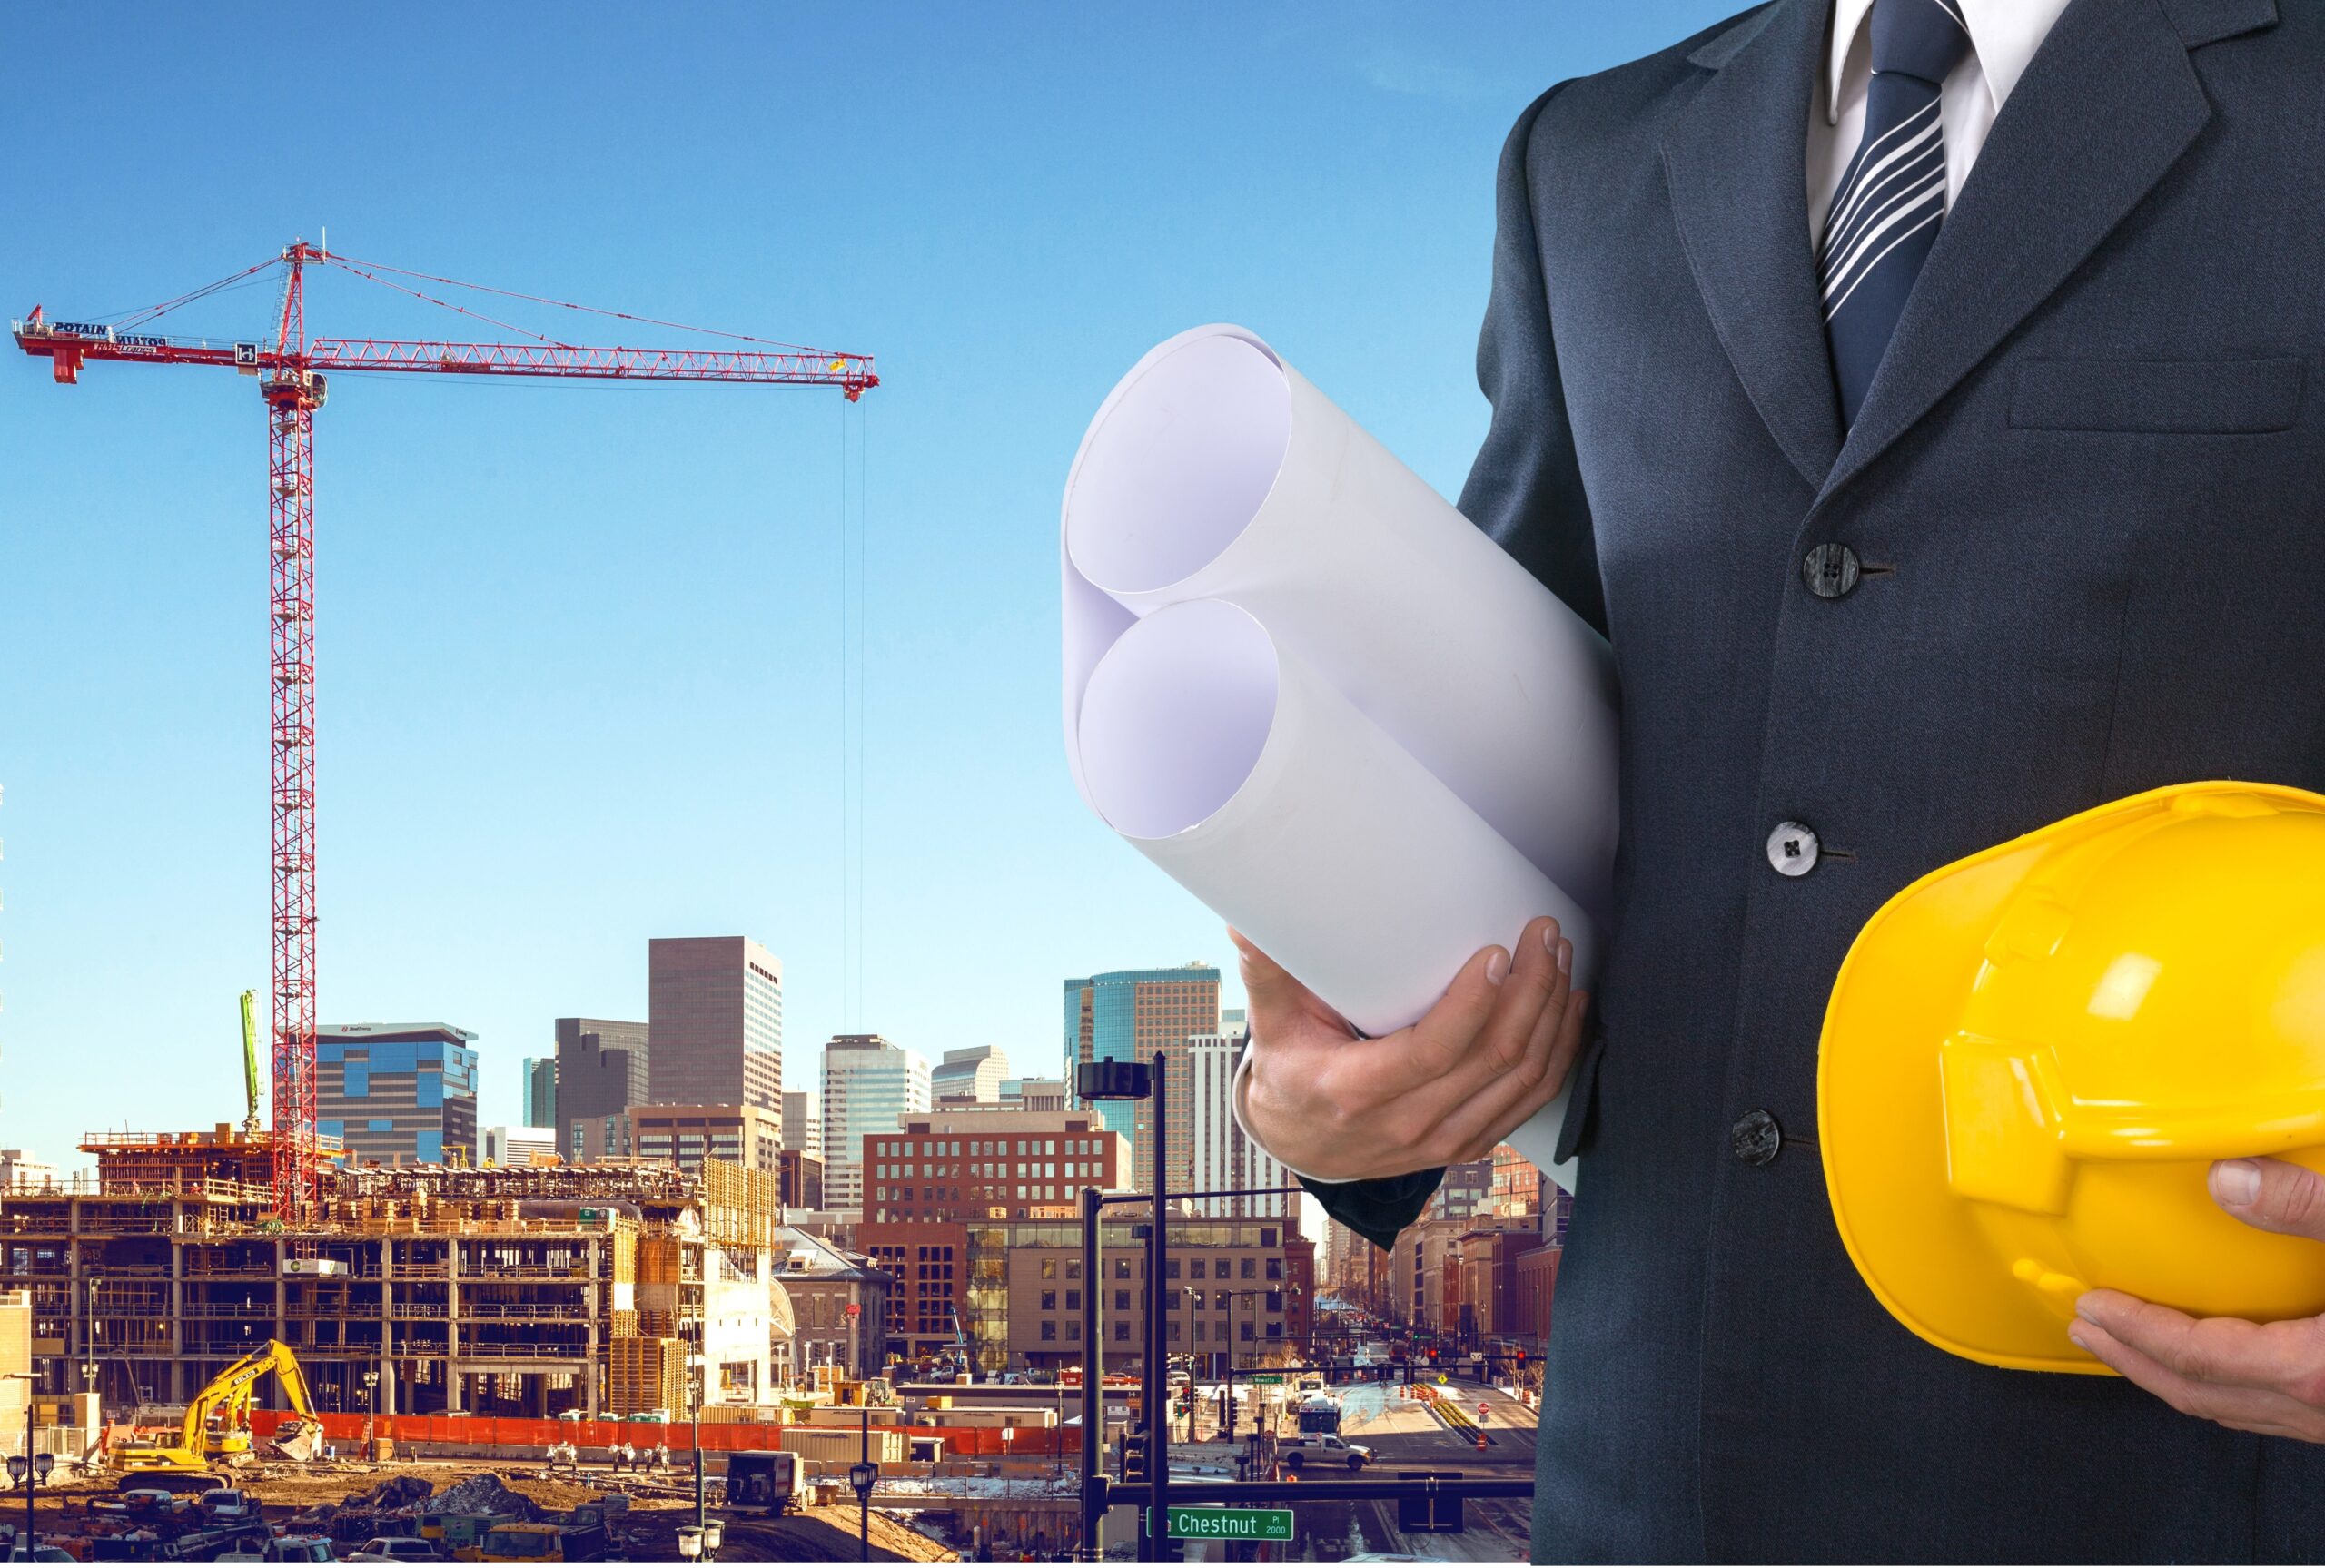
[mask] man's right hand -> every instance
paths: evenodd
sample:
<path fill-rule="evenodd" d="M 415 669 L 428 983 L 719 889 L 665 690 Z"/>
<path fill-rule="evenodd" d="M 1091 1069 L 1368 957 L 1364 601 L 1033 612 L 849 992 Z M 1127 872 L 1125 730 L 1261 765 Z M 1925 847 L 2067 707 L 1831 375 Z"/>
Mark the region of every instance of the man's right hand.
<path fill-rule="evenodd" d="M 1557 1095 L 1578 1053 L 1588 994 L 1571 990 L 1571 946 L 1548 917 L 1529 923 L 1512 955 L 1498 946 L 1482 951 L 1466 964 L 1443 996 L 1418 1023 L 1367 1040 L 1308 989 L 1232 929 L 1249 1005 L 1251 1040 L 1242 1107 L 1248 1129 L 1283 1165 L 1321 1180 L 1339 1182 L 1389 1177 L 1488 1157 L 1495 1146 Z"/>

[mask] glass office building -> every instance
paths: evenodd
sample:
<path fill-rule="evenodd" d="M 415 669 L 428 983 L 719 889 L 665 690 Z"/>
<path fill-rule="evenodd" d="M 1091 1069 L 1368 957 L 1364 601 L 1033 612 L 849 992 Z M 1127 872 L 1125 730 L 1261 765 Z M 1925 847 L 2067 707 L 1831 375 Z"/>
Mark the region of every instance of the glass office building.
<path fill-rule="evenodd" d="M 318 1126 L 322 1134 L 340 1138 L 351 1164 L 477 1162 L 477 1053 L 470 1044 L 477 1035 L 443 1022 L 374 1023 L 319 1027 L 316 1035 Z"/>

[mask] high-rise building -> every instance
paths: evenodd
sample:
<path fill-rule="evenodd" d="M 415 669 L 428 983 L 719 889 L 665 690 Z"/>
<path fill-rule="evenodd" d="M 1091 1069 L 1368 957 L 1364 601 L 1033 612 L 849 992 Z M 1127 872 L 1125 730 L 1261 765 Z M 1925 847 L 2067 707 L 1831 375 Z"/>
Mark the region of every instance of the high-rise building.
<path fill-rule="evenodd" d="M 745 936 L 699 938 L 658 938 L 649 941 L 648 1026 L 651 1041 L 648 1103 L 661 1105 L 751 1105 L 779 1119 L 782 1096 L 782 1000 L 780 962 L 767 949 Z"/>
<path fill-rule="evenodd" d="M 521 1102 L 522 1125 L 534 1128 L 555 1128 L 557 1120 L 556 1092 L 556 1058 L 552 1057 L 522 1059 Z"/>
<path fill-rule="evenodd" d="M 477 1053 L 469 1044 L 477 1035 L 443 1022 L 319 1026 L 316 1031 L 318 1129 L 340 1139 L 352 1164 L 471 1163 L 477 1159 Z"/>
<path fill-rule="evenodd" d="M 1173 1189 L 1185 1188 L 1192 1171 L 1192 1087 L 1185 1055 L 1189 1038 L 1220 1033 L 1220 971 L 1215 967 L 1194 962 L 1177 969 L 1118 971 L 1064 982 L 1064 1057 L 1070 1083 L 1079 1064 L 1094 1060 L 1151 1060 L 1159 1050 L 1166 1057 L 1166 1180 Z M 1133 1138 L 1138 1191 L 1151 1187 L 1153 1100 L 1101 1102 L 1096 1108 L 1110 1129 Z"/>
<path fill-rule="evenodd" d="M 812 1154 L 820 1161 L 822 1154 L 822 1119 L 818 1095 L 816 1090 L 785 1091 L 782 1097 L 781 1118 L 781 1146 L 784 1149 Z"/>
<path fill-rule="evenodd" d="M 481 1162 L 497 1167 L 526 1166 L 557 1159 L 556 1129 L 549 1127 L 501 1125 L 483 1128 L 479 1135 Z"/>
<path fill-rule="evenodd" d="M 777 1172 L 780 1152 L 776 1113 L 749 1105 L 637 1106 L 626 1112 L 627 1145 L 636 1159 L 672 1163 L 684 1169 L 699 1172 L 706 1158 L 772 1174 Z"/>
<path fill-rule="evenodd" d="M 1187 1067 L 1191 1083 L 1192 1166 L 1185 1191 L 1216 1191 L 1291 1187 L 1292 1179 L 1284 1168 L 1246 1134 L 1233 1112 L 1232 1089 L 1236 1066 L 1248 1041 L 1241 1032 L 1192 1036 L 1187 1044 Z M 1283 1218 L 1293 1213 L 1291 1197 L 1281 1194 L 1271 1197 L 1202 1199 L 1190 1205 L 1195 1212 L 1220 1217 L 1261 1216 Z"/>
<path fill-rule="evenodd" d="M 1010 1070 L 1007 1056 L 997 1047 L 986 1045 L 947 1051 L 931 1074 L 932 1102 L 995 1103 L 999 1101 L 1003 1083 Z"/>
<path fill-rule="evenodd" d="M 835 1035 L 823 1048 L 824 1183 L 826 1206 L 836 1209 L 861 1208 L 864 1192 L 862 1171 L 864 1137 L 868 1133 L 897 1131 L 905 1116 L 929 1110 L 931 1071 L 925 1060 L 874 1034 Z"/>
<path fill-rule="evenodd" d="M 1128 1140 L 1102 1128 L 1094 1111 L 1010 1111 L 989 1107 L 950 1112 L 944 1107 L 902 1119 L 897 1131 L 868 1133 L 864 1141 L 866 1240 L 879 1223 L 1070 1217 L 1084 1186 L 1113 1191 L 1125 1184 L 1130 1150 Z"/>
<path fill-rule="evenodd" d="M 628 1107 L 649 1100 L 649 1033 L 645 1022 L 576 1017 L 555 1020 L 557 1051 L 555 1106 L 559 1153 L 570 1163 L 628 1154 L 619 1143 L 619 1120 Z"/>

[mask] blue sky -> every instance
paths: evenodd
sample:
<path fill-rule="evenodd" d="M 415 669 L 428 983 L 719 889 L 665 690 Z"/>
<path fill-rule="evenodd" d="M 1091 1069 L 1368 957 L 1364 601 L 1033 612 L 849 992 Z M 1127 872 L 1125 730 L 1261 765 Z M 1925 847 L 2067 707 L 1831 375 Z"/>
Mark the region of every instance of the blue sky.
<path fill-rule="evenodd" d="M 546 1053 L 556 1015 L 643 1017 L 648 936 L 748 932 L 785 962 L 788 1081 L 809 1086 L 824 1037 L 870 1028 L 924 1053 L 995 1042 L 1025 1070 L 1054 1070 L 1062 976 L 1230 956 L 1217 922 L 1090 818 L 1066 778 L 1058 731 L 1055 525 L 1064 468 L 1103 393 L 1152 341 L 1205 320 L 1252 326 L 1443 491 L 1455 491 L 1486 419 L 1470 364 L 1486 283 L 1495 155 L 1513 117 L 1546 85 L 1667 44 L 1733 6 L 1538 0 L 1528 5 L 16 6 L 0 132 L 15 173 L 0 190 L 0 305 L 97 319 L 175 295 L 322 229 L 341 253 L 589 303 L 876 356 L 886 383 L 847 415 L 833 393 L 341 378 L 317 426 L 322 1017 L 450 1020 L 480 1033 L 486 1121 L 515 1119 L 519 1057 Z M 0 380 L 9 475 L 0 508 L 0 1140 L 67 1163 L 84 1129 L 201 1126 L 241 1114 L 235 994 L 266 982 L 264 431 L 253 383 L 216 370 L 93 367 L 69 390 L 11 348 Z M 839 623 L 844 417 L 849 461 L 861 455 L 866 621 L 861 1006 L 843 997 Z M 355 280 L 326 275 L 310 291 L 311 331 L 497 337 Z M 179 330 L 251 335 L 271 299 L 257 287 L 171 319 Z M 593 341 L 674 340 L 610 322 Z"/>

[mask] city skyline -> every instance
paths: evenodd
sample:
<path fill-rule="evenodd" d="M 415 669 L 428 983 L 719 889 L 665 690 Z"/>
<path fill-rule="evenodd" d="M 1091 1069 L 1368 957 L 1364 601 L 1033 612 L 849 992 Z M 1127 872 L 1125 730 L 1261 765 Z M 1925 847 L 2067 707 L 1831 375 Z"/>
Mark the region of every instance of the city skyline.
<path fill-rule="evenodd" d="M 59 57 L 103 57 L 125 35 L 180 65 L 125 97 L 35 74 L 0 107 L 15 143 L 38 149 L 52 222 L 12 225 L 0 261 L 9 313 L 101 314 L 168 298 L 328 229 L 333 251 L 538 293 L 877 355 L 884 383 L 853 409 L 809 395 L 337 380 L 318 419 L 320 1017 L 457 1019 L 485 1051 L 480 1120 L 519 1121 L 517 1060 L 544 1053 L 557 1016 L 646 1017 L 645 940 L 667 932 L 747 931 L 781 959 L 794 1042 L 877 1029 L 929 1057 L 990 1042 L 1036 1065 L 1061 975 L 1230 953 L 1221 927 L 1079 805 L 1060 753 L 1056 602 L 1057 499 L 1077 438 L 1106 390 L 1151 343 L 1199 321 L 1252 324 L 1441 492 L 1456 491 L 1487 422 L 1471 361 L 1488 279 L 1494 167 L 1508 127 L 1548 83 L 1636 55 L 1703 25 L 1701 7 L 1648 2 L 1583 15 L 1481 4 L 1458 27 L 1386 6 L 1166 15 L 1038 6 L 1004 44 L 978 12 L 932 6 L 923 26 L 740 6 L 714 17 L 722 55 L 888 83 L 878 113 L 767 113 L 759 72 L 727 68 L 655 27 L 540 28 L 520 11 L 445 10 L 440 24 L 308 11 L 245 35 L 176 8 L 45 12 L 37 30 Z M 94 367 L 70 389 L 12 349 L 0 408 L 21 453 L 0 602 L 2 1144 L 68 1162 L 79 1130 L 240 1118 L 237 995 L 267 981 L 263 419 L 252 383 L 226 375 Z M 838 654 L 842 426 L 866 589 L 861 912 L 843 920 Z M 441 330 L 441 312 L 336 274 L 309 298 L 311 330 Z M 247 76 L 338 82 L 337 112 L 272 138 L 213 83 Z M 258 286 L 204 301 L 187 330 L 243 332 L 269 306 Z M 133 988 L 108 982 L 121 936 L 168 923 Z M 462 58 L 524 57 L 533 67 L 480 100 Z M 597 85 L 613 73 L 658 113 L 606 116 Z M 784 1088 L 815 1087 L 813 1050 L 794 1049 Z M 82 1065 L 94 1051 L 118 1087 L 98 1095 Z"/>

